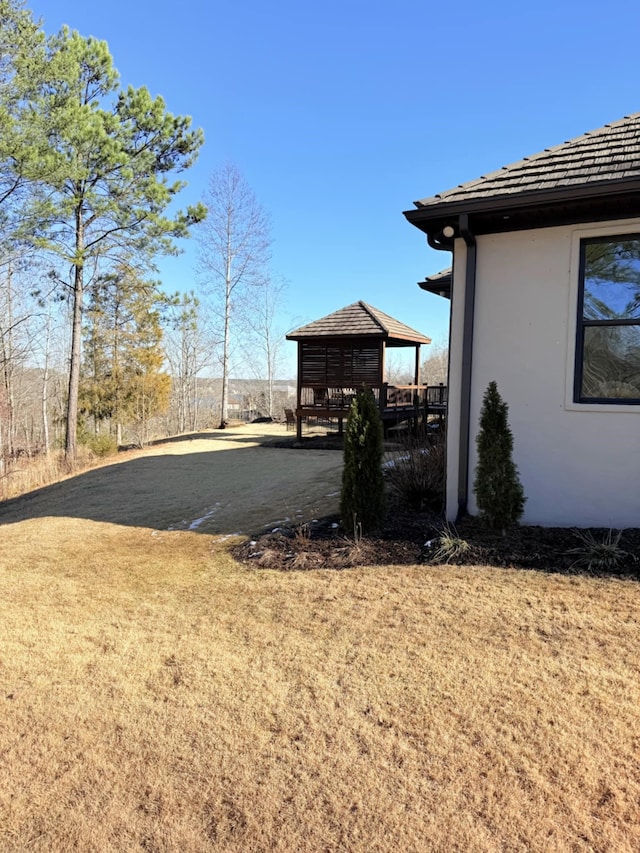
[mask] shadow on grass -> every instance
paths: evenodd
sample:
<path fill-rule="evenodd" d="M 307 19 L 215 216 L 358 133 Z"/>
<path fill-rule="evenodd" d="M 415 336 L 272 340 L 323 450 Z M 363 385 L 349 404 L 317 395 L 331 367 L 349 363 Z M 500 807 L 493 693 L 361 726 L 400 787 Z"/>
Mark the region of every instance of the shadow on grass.
<path fill-rule="evenodd" d="M 316 478 L 322 484 L 325 470 L 334 471 L 336 466 L 335 454 L 320 454 L 313 459 L 308 477 L 298 454 L 285 453 L 269 445 L 269 437 L 262 446 L 246 447 L 247 443 L 256 443 L 256 436 L 242 436 L 228 434 L 224 437 L 228 445 L 220 450 L 138 456 L 84 472 L 0 504 L 0 526 L 35 518 L 66 517 L 162 530 L 185 529 L 210 533 L 232 533 L 249 527 L 262 517 L 267 522 L 277 517 L 289 494 L 294 502 L 304 488 L 312 493 Z M 197 433 L 197 440 L 221 437 L 217 435 Z M 178 441 L 187 441 L 182 435 Z"/>

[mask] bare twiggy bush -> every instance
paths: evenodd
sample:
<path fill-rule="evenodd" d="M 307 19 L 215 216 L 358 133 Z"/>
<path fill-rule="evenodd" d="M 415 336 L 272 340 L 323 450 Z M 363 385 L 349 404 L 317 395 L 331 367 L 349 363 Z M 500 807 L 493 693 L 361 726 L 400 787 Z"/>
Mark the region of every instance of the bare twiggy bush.
<path fill-rule="evenodd" d="M 310 523 L 306 522 L 296 526 L 294 530 L 294 540 L 299 544 L 303 544 L 311 539 L 311 528 Z"/>
<path fill-rule="evenodd" d="M 408 436 L 403 440 L 401 448 L 390 455 L 385 465 L 385 475 L 391 489 L 406 505 L 419 510 L 428 507 L 437 509 L 441 508 L 444 496 L 446 461 L 444 438 L 439 436 Z"/>
<path fill-rule="evenodd" d="M 214 497 L 236 489 L 243 469 L 255 492 L 262 488 L 259 515 L 246 503 L 243 517 L 262 530 L 264 505 L 294 483 L 298 470 L 282 471 L 283 463 L 262 447 L 233 454 L 234 439 L 226 429 L 224 442 L 208 437 L 204 444 L 225 447 L 216 465 L 208 464 L 202 441 L 165 448 L 166 456 L 134 452 L 130 472 L 119 462 L 2 508 L 0 538 L 0 851 L 130 850 L 307 853 L 324 850 L 364 853 L 503 850 L 636 852 L 640 847 L 640 778 L 638 772 L 640 673 L 637 651 L 640 583 L 591 577 L 450 566 L 363 566 L 344 571 L 254 571 L 235 563 L 226 549 L 235 541 L 203 532 L 206 523 L 227 534 L 236 531 L 243 503 L 204 519 Z M 295 505 L 315 485 L 312 507 L 338 484 L 337 471 L 307 456 Z M 182 530 L 162 529 L 177 517 L 187 519 Z M 264 542 L 281 556 L 286 539 Z M 366 560 L 367 538 L 357 545 Z"/>

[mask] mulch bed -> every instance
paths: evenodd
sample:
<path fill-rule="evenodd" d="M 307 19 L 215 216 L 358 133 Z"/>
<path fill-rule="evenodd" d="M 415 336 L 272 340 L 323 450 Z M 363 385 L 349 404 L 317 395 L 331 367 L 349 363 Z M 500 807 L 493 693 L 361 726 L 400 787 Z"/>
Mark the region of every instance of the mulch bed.
<path fill-rule="evenodd" d="M 439 562 L 435 557 L 444 523 L 442 515 L 431 511 L 413 511 L 392 500 L 384 527 L 377 534 L 363 537 L 356 543 L 352 532 L 348 533 L 340 527 L 338 517 L 323 518 L 308 525 L 280 527 L 235 546 L 234 556 L 243 563 L 255 567 L 283 570 L 342 569 L 362 565 L 388 565 L 431 564 Z M 627 553 L 615 566 L 586 568 L 575 564 L 579 555 L 569 552 L 581 544 L 574 530 L 565 528 L 515 527 L 503 535 L 490 530 L 477 518 L 467 517 L 456 527 L 456 535 L 470 546 L 466 553 L 446 561 L 458 565 L 484 565 L 530 569 L 565 573 L 640 578 L 640 529 L 630 529 L 623 532 L 618 548 Z M 607 530 L 591 530 L 596 541 L 603 541 Z"/>
<path fill-rule="evenodd" d="M 392 495 L 384 527 L 375 534 L 363 537 L 356 543 L 352 531 L 343 530 L 338 516 L 322 518 L 307 525 L 282 526 L 241 543 L 233 549 L 235 558 L 248 566 L 280 570 L 343 569 L 363 565 L 377 566 L 392 565 L 436 564 L 444 561 L 437 558 L 439 540 L 446 523 L 441 513 L 433 510 L 417 511 L 410 509 Z M 640 579 L 640 528 L 624 530 L 619 543 L 619 558 L 615 566 L 600 567 L 577 564 L 580 554 L 571 551 L 582 546 L 576 531 L 571 528 L 548 528 L 536 526 L 518 526 L 506 531 L 504 536 L 489 529 L 478 518 L 466 517 L 454 529 L 455 535 L 469 545 L 465 553 L 446 559 L 447 563 L 458 565 L 484 565 L 539 570 L 556 573 L 592 575 Z M 295 435 L 268 440 L 265 444 L 272 447 L 321 450 L 343 450 L 343 436 L 333 433 L 305 436 L 299 442 Z M 602 542 L 608 532 L 603 528 L 589 531 L 597 542 Z M 386 450 L 395 449 L 396 445 L 387 441 Z"/>

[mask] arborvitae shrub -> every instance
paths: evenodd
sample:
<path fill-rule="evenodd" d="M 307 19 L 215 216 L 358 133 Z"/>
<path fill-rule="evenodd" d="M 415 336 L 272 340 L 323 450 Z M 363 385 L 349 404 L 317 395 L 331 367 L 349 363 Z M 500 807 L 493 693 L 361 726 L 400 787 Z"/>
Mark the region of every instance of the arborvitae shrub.
<path fill-rule="evenodd" d="M 383 430 L 381 418 L 371 389 L 364 389 L 357 394 L 352 403 L 347 420 L 344 441 L 344 465 L 340 506 L 340 514 L 343 527 L 348 531 L 360 531 L 367 533 L 379 527 L 384 520 L 386 505 L 382 470 L 383 442 Z"/>
<path fill-rule="evenodd" d="M 476 439 L 478 454 L 478 462 L 475 472 L 474 491 L 478 507 L 482 516 L 492 528 L 504 531 L 509 526 L 518 522 L 523 513 L 526 499 L 519 478 L 518 470 L 513 461 L 513 437 L 508 424 L 508 407 L 499 394 L 496 382 L 491 381 L 485 393 L 480 416 L 480 429 Z"/>

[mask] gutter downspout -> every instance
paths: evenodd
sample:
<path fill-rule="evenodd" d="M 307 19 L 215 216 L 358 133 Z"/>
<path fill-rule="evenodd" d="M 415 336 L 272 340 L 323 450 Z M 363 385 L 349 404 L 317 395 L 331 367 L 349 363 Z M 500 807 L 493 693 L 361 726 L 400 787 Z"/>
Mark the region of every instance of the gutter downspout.
<path fill-rule="evenodd" d="M 475 303 L 477 246 L 475 237 L 469 228 L 468 215 L 462 213 L 459 217 L 459 232 L 467 247 L 465 277 L 465 295 L 463 329 L 463 340 L 461 374 L 460 429 L 459 435 L 458 474 L 458 508 L 457 521 L 467 513 L 469 490 L 469 452 L 470 430 L 471 389 Z"/>

